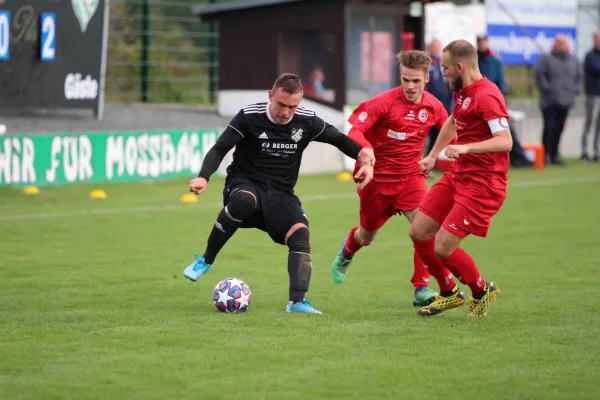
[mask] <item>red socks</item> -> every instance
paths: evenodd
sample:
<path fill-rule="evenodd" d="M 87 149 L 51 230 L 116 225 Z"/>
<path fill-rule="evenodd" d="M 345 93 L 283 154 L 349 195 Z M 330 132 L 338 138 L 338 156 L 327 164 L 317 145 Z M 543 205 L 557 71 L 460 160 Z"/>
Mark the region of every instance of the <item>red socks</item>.
<path fill-rule="evenodd" d="M 445 266 L 436 254 L 434 248 L 435 238 L 431 238 L 423 241 L 414 241 L 413 244 L 416 252 L 423 262 L 431 275 L 435 277 L 440 287 L 440 291 L 450 291 L 456 284 L 451 273 Z"/>
<path fill-rule="evenodd" d="M 457 248 L 444 262 L 447 267 L 453 271 L 455 271 L 455 276 L 470 287 L 473 293 L 477 293 L 483 290 L 486 282 L 483 280 L 473 259 L 470 255 L 461 248 Z"/>
<path fill-rule="evenodd" d="M 363 246 L 357 243 L 355 239 L 354 238 L 354 234 L 355 232 L 358 228 L 358 226 L 351 229 L 343 249 L 344 254 L 348 257 L 350 258 L 354 257 L 355 253 L 359 251 Z"/>
<path fill-rule="evenodd" d="M 429 271 L 425 267 L 423 262 L 415 250 L 413 257 L 414 266 L 414 270 L 413 275 L 411 279 L 411 282 L 415 288 L 415 289 L 424 286 L 428 286 L 430 275 Z"/>

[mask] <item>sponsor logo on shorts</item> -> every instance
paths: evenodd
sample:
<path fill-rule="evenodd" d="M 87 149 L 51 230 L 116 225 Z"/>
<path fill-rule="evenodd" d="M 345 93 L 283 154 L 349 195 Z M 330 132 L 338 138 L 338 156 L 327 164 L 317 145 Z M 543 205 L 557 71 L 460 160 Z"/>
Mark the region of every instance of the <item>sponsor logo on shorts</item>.
<path fill-rule="evenodd" d="M 468 221 L 465 217 L 463 220 L 463 224 L 467 226 L 472 222 Z"/>

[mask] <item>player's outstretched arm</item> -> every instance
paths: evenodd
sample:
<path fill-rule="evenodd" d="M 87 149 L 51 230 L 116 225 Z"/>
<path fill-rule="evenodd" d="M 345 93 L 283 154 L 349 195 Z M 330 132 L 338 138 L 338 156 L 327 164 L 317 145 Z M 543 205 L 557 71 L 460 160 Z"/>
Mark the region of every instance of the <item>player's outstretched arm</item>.
<path fill-rule="evenodd" d="M 375 160 L 372 148 L 363 148 L 357 143 L 334 127 L 325 123 L 325 127 L 319 135 L 315 136 L 314 140 L 321 142 L 330 144 L 336 147 L 346 155 L 349 157 L 359 161 L 362 166 L 355 176 L 355 177 L 360 183 L 359 188 L 363 188 L 373 179 L 373 165 L 375 164 Z"/>
<path fill-rule="evenodd" d="M 361 165 L 374 165 L 375 161 L 373 150 L 371 147 L 363 147 L 358 143 L 331 125 L 325 123 L 325 126 L 321 133 L 316 136 L 313 140 L 330 144 L 336 147 L 346 155 L 349 157 L 359 161 Z"/>
<path fill-rule="evenodd" d="M 243 139 L 243 134 L 239 129 L 229 125 L 211 149 L 207 153 L 203 161 L 201 169 L 197 178 L 193 179 L 189 182 L 189 191 L 201 195 L 206 189 L 206 187 L 211 176 L 216 172 L 227 153 L 238 143 Z"/>

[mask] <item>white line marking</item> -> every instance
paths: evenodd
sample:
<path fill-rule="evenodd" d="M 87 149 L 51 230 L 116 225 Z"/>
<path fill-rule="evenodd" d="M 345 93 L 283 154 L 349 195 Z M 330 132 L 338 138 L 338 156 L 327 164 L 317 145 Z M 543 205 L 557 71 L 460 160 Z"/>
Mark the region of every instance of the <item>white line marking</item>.
<path fill-rule="evenodd" d="M 509 182 L 509 189 L 510 186 L 522 188 L 525 187 L 553 186 L 565 184 L 572 184 L 594 182 L 600 181 L 600 176 L 592 176 L 594 177 L 570 178 L 559 178 L 543 180 L 525 181 L 520 181 L 511 185 Z"/>
<path fill-rule="evenodd" d="M 7 215 L 0 215 L 0 221 L 6 221 L 55 218 L 63 218 L 84 216 L 105 215 L 132 213 L 164 211 L 175 210 L 181 210 L 193 208 L 222 207 L 222 202 L 210 202 L 194 205 L 174 204 L 168 205 L 127 207 L 119 208 L 94 209 L 66 212 L 55 212 Z M 509 187 L 520 188 L 525 188 L 545 186 L 556 186 L 566 184 L 574 184 L 594 182 L 600 181 L 600 177 L 589 177 L 585 178 L 561 178 L 544 180 L 526 181 L 522 181 L 509 184 Z M 359 199 L 355 192 L 350 193 L 306 195 L 300 198 L 301 202 L 323 201 L 334 200 Z"/>

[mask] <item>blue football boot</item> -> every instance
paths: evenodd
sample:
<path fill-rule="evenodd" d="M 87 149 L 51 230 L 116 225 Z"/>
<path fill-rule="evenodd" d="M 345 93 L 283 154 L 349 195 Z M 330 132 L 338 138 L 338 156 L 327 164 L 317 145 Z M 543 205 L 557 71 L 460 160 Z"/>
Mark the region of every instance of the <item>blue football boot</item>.
<path fill-rule="evenodd" d="M 303 301 L 294 304 L 290 301 L 287 305 L 286 308 L 286 312 L 296 312 L 305 313 L 322 314 L 322 312 L 314 308 L 308 299 L 305 298 Z"/>
<path fill-rule="evenodd" d="M 204 257 L 199 257 L 198 255 L 194 255 L 196 260 L 191 264 L 183 271 L 183 275 L 187 278 L 192 281 L 196 281 L 212 267 L 205 261 Z"/>

